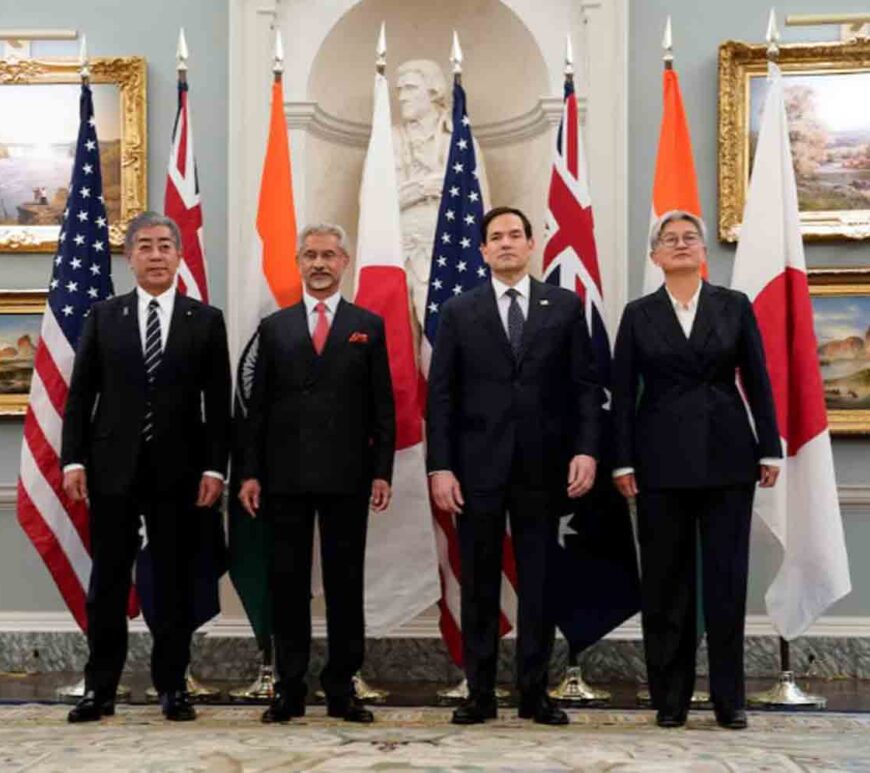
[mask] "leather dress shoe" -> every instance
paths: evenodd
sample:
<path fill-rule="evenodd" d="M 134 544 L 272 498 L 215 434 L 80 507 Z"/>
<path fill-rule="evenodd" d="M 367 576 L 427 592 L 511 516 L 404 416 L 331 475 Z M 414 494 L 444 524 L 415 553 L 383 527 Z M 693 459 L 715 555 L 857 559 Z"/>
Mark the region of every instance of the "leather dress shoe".
<path fill-rule="evenodd" d="M 535 696 L 522 696 L 518 708 L 518 717 L 524 719 L 533 719 L 535 723 L 549 725 L 569 725 L 569 719 L 567 713 L 556 705 L 547 694 Z"/>
<path fill-rule="evenodd" d="M 172 721 L 191 721 L 196 719 L 196 711 L 190 700 L 189 694 L 183 690 L 176 690 L 164 694 L 161 700 L 163 713 L 166 719 Z"/>
<path fill-rule="evenodd" d="M 463 725 L 480 724 L 489 719 L 497 719 L 497 708 L 494 696 L 484 697 L 478 696 L 465 699 L 461 705 L 454 710 L 451 720 L 453 724 Z"/>
<path fill-rule="evenodd" d="M 341 718 L 348 722 L 365 723 L 372 723 L 374 720 L 374 715 L 359 699 L 354 696 L 346 699 L 328 700 L 327 705 L 327 716 L 334 718 Z"/>
<path fill-rule="evenodd" d="M 261 721 L 266 724 L 273 723 L 284 723 L 289 721 L 293 718 L 303 717 L 305 714 L 305 705 L 304 698 L 293 698 L 278 692 L 270 705 L 261 716 Z"/>
<path fill-rule="evenodd" d="M 727 712 L 716 712 L 716 720 L 719 725 L 724 728 L 734 730 L 739 730 L 746 729 L 748 725 L 747 716 L 745 710 L 735 710 Z"/>
<path fill-rule="evenodd" d="M 684 714 L 673 713 L 662 711 L 658 711 L 656 717 L 656 723 L 659 727 L 668 729 L 681 727 L 685 725 L 686 721 L 686 715 Z"/>
<path fill-rule="evenodd" d="M 110 700 L 101 701 L 97 699 L 96 694 L 93 690 L 87 690 L 84 695 L 69 712 L 67 718 L 69 723 L 78 723 L 96 721 L 100 720 L 103 716 L 111 716 L 115 714 L 115 706 L 114 701 Z"/>

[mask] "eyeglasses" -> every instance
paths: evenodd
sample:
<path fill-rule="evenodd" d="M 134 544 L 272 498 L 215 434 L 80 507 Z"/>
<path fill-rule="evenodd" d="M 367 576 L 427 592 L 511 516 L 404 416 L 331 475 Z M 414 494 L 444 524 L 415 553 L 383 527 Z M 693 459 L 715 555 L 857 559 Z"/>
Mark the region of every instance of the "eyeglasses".
<path fill-rule="evenodd" d="M 659 239 L 659 244 L 669 249 L 674 249 L 680 244 L 681 240 L 679 234 L 669 233 Z M 682 235 L 682 243 L 687 247 L 691 247 L 701 243 L 701 236 L 696 232 L 688 232 Z"/>

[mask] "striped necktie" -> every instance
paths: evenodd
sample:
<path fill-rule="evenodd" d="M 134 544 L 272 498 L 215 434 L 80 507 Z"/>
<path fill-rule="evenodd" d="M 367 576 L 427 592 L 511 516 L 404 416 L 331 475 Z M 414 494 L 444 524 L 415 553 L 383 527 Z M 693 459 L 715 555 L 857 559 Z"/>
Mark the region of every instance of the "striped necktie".
<path fill-rule="evenodd" d="M 153 439 L 154 427 L 154 415 L 152 398 L 156 374 L 162 359 L 162 344 L 160 320 L 158 314 L 159 302 L 153 298 L 148 304 L 145 345 L 145 364 L 148 387 L 148 392 L 145 412 L 142 429 L 142 435 L 145 442 L 149 442 Z"/>

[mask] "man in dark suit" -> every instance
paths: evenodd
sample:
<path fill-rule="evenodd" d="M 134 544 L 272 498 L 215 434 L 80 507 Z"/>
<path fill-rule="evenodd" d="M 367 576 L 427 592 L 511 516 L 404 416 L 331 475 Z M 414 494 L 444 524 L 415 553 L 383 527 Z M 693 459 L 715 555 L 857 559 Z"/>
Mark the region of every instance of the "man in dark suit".
<path fill-rule="evenodd" d="M 696 531 L 700 533 L 704 609 L 709 657 L 711 694 L 718 723 L 733 730 L 746 727 L 743 669 L 743 639 L 751 514 L 755 484 L 774 486 L 782 453 L 763 347 L 751 304 L 744 294 L 702 281 L 700 270 L 706 255 L 704 223 L 690 212 L 666 212 L 653 226 L 650 239 L 651 259 L 663 269 L 666 281 L 659 290 L 630 303 L 624 310 L 616 342 L 613 375 L 613 414 L 616 454 L 614 475 L 617 487 L 626 497 L 637 496 L 642 573 L 642 603 L 645 651 L 650 689 L 660 727 L 678 727 L 685 723 L 695 682 L 696 618 Z M 736 382 L 738 374 L 754 420 L 754 432 Z"/>
<path fill-rule="evenodd" d="M 452 299 L 442 307 L 428 381 L 428 466 L 432 496 L 441 509 L 456 514 L 461 554 L 461 615 L 464 663 L 471 697 L 453 713 L 454 724 L 475 724 L 497 715 L 494 694 L 497 662 L 502 551 L 506 512 L 510 515 L 518 579 L 517 687 L 520 693 L 519 716 L 547 724 L 567 724 L 567 715 L 549 701 L 545 686 L 555 630 L 545 593 L 546 554 L 557 537 L 558 517 L 566 510 L 567 500 L 585 494 L 594 482 L 599 436 L 599 411 L 603 394 L 597 380 L 582 304 L 574 293 L 529 278 L 528 267 L 534 245 L 529 219 L 518 209 L 503 207 L 489 211 L 483 219 L 481 252 L 492 273 L 492 280 Z"/>
<path fill-rule="evenodd" d="M 303 301 L 265 318 L 259 327 L 257 359 L 246 426 L 240 500 L 251 516 L 256 516 L 263 496 L 263 508 L 271 526 L 271 585 L 277 678 L 275 699 L 261 720 L 280 723 L 304 714 L 311 632 L 310 597 L 314 521 L 318 518 L 330 658 L 320 675 L 329 715 L 357 722 L 371 722 L 374 716 L 353 695 L 352 677 L 362 666 L 364 655 L 363 576 L 368 510 L 383 511 L 388 506 L 395 444 L 394 404 L 383 319 L 342 299 L 339 281 L 349 262 L 344 230 L 336 225 L 324 224 L 306 227 L 301 233 L 297 259 L 304 286 Z"/>
<path fill-rule="evenodd" d="M 69 714 L 69 722 L 93 721 L 114 713 L 114 696 L 127 651 L 126 612 L 133 564 L 139 545 L 140 518 L 143 514 L 154 562 L 155 626 L 151 676 L 167 720 L 193 720 L 196 714 L 183 687 L 189 658 L 194 581 L 190 554 L 196 543 L 196 507 L 211 508 L 221 495 L 227 462 L 231 380 L 225 328 L 221 311 L 177 293 L 176 274 L 181 258 L 179 229 L 170 218 L 146 211 L 129 224 L 124 249 L 138 286 L 132 292 L 94 305 L 84 328 L 76 355 L 64 419 L 61 456 L 65 492 L 76 502 L 89 498 L 92 568 L 87 603 L 89 656 L 85 669 L 86 694 Z"/>

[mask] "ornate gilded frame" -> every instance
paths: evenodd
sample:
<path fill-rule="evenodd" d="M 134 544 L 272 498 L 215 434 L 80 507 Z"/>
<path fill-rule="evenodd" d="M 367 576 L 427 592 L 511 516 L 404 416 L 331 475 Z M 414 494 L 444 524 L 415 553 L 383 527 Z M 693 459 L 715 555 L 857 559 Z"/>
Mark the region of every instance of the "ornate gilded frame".
<path fill-rule="evenodd" d="M 870 268 L 856 267 L 827 267 L 808 270 L 808 277 L 811 296 L 870 296 Z M 870 435 L 870 409 L 849 409 L 828 407 L 827 414 L 830 431 L 837 435 Z"/>
<path fill-rule="evenodd" d="M 47 291 L 41 290 L 15 290 L 13 291 L 0 291 L 0 315 L 19 314 L 34 314 L 40 316 L 40 323 L 45 310 L 47 298 Z M 8 394 L 0 394 L 0 416 L 17 416 L 22 415 L 26 412 L 29 396 L 29 380 L 27 390 L 20 393 Z M 36 341 L 31 342 L 36 345 Z"/>
<path fill-rule="evenodd" d="M 727 41 L 719 46 L 719 117 L 718 192 L 719 214 L 718 235 L 720 240 L 730 242 L 737 241 L 749 178 L 749 78 L 766 73 L 766 45 Z M 859 41 L 784 45 L 780 47 L 779 64 L 784 74 L 844 73 L 870 70 L 870 40 Z M 870 238 L 870 209 L 860 210 L 835 210 L 801 213 L 801 229 L 805 240 L 858 239 Z"/>
<path fill-rule="evenodd" d="M 121 222 L 110 222 L 110 241 L 113 251 L 121 251 L 127 225 L 133 217 L 147 208 L 146 63 L 143 57 L 119 57 L 115 58 L 94 58 L 89 63 L 91 84 L 117 84 L 120 94 L 121 138 Z M 79 62 L 71 59 L 35 60 L 30 59 L 15 61 L 0 60 L 0 84 L 80 84 Z M 11 226 L 0 226 L 0 252 L 53 252 L 56 248 L 60 226 Z"/>

